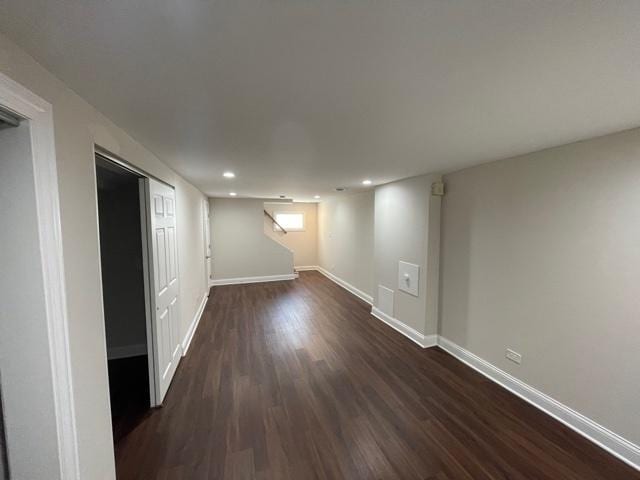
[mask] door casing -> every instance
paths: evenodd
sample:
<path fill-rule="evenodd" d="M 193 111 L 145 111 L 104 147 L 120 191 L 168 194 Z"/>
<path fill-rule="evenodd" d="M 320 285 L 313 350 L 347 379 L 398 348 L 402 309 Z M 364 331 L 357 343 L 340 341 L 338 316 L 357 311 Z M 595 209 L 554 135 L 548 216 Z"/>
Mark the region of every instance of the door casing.
<path fill-rule="evenodd" d="M 143 270 L 145 301 L 145 315 L 147 342 L 149 389 L 150 394 L 149 401 L 150 407 L 161 407 L 164 394 L 159 379 L 162 375 L 159 359 L 160 354 L 156 340 L 158 334 L 156 312 L 154 298 L 153 242 L 152 238 L 151 207 L 149 184 L 150 180 L 156 181 L 173 189 L 173 186 L 136 167 L 118 156 L 95 144 L 94 148 L 95 154 L 139 176 L 139 192 L 141 219 Z M 176 248 L 176 269 L 177 267 L 177 246 Z M 102 296 L 102 283 L 100 283 L 100 291 Z M 102 313 L 104 323 L 104 310 Z"/>

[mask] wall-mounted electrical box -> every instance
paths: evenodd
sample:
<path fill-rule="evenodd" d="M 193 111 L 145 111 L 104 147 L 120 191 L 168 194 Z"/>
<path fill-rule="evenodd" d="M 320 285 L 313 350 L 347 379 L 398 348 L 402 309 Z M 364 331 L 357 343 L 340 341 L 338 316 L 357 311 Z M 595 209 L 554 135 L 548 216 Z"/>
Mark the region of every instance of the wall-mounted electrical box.
<path fill-rule="evenodd" d="M 420 266 L 406 262 L 400 261 L 398 271 L 398 289 L 415 296 L 419 296 L 419 280 Z"/>
<path fill-rule="evenodd" d="M 522 360 L 522 355 L 510 349 L 507 349 L 505 354 L 506 358 L 517 364 L 521 364 Z"/>
<path fill-rule="evenodd" d="M 436 182 L 432 183 L 431 188 L 431 194 L 435 196 L 444 196 L 445 192 L 445 187 L 443 182 L 439 181 L 440 182 Z"/>

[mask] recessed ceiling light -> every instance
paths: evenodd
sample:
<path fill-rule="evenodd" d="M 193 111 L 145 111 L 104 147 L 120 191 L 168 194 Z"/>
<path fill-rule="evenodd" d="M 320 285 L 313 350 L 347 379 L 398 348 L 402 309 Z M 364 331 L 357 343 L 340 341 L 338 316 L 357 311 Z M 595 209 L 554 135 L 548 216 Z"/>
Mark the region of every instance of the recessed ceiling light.
<path fill-rule="evenodd" d="M 364 180 L 362 182 L 363 185 L 371 185 L 372 183 L 372 181 L 368 179 Z"/>
<path fill-rule="evenodd" d="M 321 198 L 320 195 L 316 195 L 315 194 L 314 199 L 320 199 Z"/>
<path fill-rule="evenodd" d="M 229 195 L 231 196 L 235 196 L 238 194 L 235 192 L 230 192 Z"/>
<path fill-rule="evenodd" d="M 228 171 L 223 173 L 223 177 L 228 178 L 235 178 L 235 174 L 232 172 Z"/>

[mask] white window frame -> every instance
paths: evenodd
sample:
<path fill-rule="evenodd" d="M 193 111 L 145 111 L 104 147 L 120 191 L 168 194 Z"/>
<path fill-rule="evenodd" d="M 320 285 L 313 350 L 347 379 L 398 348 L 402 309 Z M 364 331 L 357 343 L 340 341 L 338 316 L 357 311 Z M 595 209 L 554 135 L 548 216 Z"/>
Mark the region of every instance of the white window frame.
<path fill-rule="evenodd" d="M 306 217 L 304 212 L 298 211 L 276 211 L 273 215 L 277 223 L 278 219 L 278 215 L 302 215 L 302 228 L 289 228 L 285 227 L 286 232 L 302 232 L 306 231 Z M 274 221 L 273 227 L 274 231 L 282 231 Z"/>

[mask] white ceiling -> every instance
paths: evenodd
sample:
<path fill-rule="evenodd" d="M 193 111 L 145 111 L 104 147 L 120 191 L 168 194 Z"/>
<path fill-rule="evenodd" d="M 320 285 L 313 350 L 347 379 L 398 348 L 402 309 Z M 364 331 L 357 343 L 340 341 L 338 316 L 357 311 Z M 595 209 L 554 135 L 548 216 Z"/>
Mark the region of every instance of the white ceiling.
<path fill-rule="evenodd" d="M 0 0 L 0 29 L 76 91 L 207 194 L 224 196 L 232 189 L 242 196 L 270 197 L 285 194 L 299 200 L 310 200 L 314 194 L 329 196 L 338 185 L 358 189 L 363 178 L 371 178 L 375 184 L 423 173 L 456 169 L 640 125 L 640 1 L 566 0 L 395 0 L 382 1 L 360 0 Z M 221 178 L 224 170 L 234 170 L 238 177 L 232 181 Z"/>

